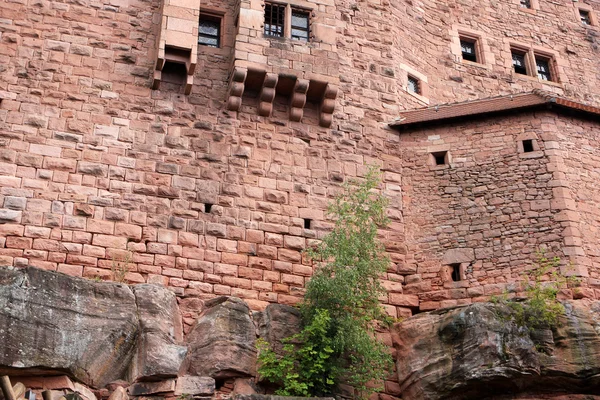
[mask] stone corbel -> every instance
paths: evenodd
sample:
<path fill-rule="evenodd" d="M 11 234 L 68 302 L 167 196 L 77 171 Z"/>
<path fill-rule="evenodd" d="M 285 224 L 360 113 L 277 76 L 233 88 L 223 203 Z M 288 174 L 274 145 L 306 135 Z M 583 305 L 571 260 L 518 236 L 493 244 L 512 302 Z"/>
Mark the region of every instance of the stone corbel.
<path fill-rule="evenodd" d="M 259 99 L 258 114 L 262 116 L 268 117 L 271 115 L 273 107 L 273 101 L 275 97 L 276 91 L 276 87 L 278 80 L 278 74 L 274 73 L 266 73 Z"/>
<path fill-rule="evenodd" d="M 333 118 L 333 114 L 335 107 L 336 99 L 338 91 L 338 87 L 332 84 L 328 84 L 324 92 L 323 96 L 319 110 L 320 115 L 319 122 L 320 126 L 327 128 L 331 126 Z"/>
<path fill-rule="evenodd" d="M 308 89 L 309 85 L 309 81 L 304 79 L 297 79 L 291 96 L 290 105 L 290 115 L 289 117 L 291 121 L 300 122 L 303 116 L 303 109 L 306 103 L 307 96 L 306 96 Z"/>
<path fill-rule="evenodd" d="M 242 101 L 242 96 L 244 91 L 246 78 L 248 73 L 247 69 L 243 68 L 235 68 L 232 74 L 228 91 L 227 109 L 231 111 L 239 111 L 241 107 Z"/>

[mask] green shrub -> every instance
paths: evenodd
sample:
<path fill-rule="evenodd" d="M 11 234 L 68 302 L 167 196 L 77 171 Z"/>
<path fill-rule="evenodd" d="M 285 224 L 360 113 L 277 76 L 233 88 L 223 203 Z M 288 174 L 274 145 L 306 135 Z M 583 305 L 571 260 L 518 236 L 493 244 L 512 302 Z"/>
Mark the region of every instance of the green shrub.
<path fill-rule="evenodd" d="M 286 395 L 319 396 L 331 394 L 337 384 L 344 382 L 353 386 L 363 398 L 380 387 L 376 387 L 392 371 L 392 360 L 385 345 L 378 341 L 375 334 L 376 324 L 388 320 L 378 301 L 380 295 L 384 293 L 379 278 L 389 264 L 389 260 L 377 238 L 377 229 L 387 225 L 388 220 L 385 214 L 387 199 L 380 193 L 375 191 L 380 181 L 377 170 L 371 167 L 362 182 L 350 182 L 328 207 L 328 214 L 335 222 L 333 230 L 325 236 L 318 246 L 307 251 L 308 256 L 318 266 L 311 280 L 307 283 L 305 296 L 300 305 L 303 327 L 300 334 L 287 339 L 281 356 L 276 355 L 266 342 L 259 342 L 259 373 L 264 379 L 283 386 L 277 393 Z"/>
<path fill-rule="evenodd" d="M 508 301 L 506 295 L 499 299 L 492 299 L 492 301 L 499 301 L 509 306 L 512 310 L 512 316 L 518 325 L 527 327 L 530 330 L 549 328 L 554 328 L 558 326 L 560 317 L 565 313 L 565 308 L 557 298 L 560 289 L 575 281 L 575 278 L 568 278 L 559 273 L 559 269 L 561 262 L 560 257 L 546 258 L 544 250 L 537 251 L 537 259 L 535 263 L 534 268 L 529 274 L 524 275 L 526 282 L 525 290 L 526 294 L 526 301 L 520 302 Z M 545 278 L 549 276 L 551 280 Z"/>

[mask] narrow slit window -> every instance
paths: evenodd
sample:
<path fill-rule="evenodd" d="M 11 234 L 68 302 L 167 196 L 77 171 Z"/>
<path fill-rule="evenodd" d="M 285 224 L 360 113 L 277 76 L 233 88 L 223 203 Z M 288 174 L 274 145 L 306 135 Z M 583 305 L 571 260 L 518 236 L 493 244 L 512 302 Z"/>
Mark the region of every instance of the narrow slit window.
<path fill-rule="evenodd" d="M 581 19 L 582 24 L 587 25 L 591 25 L 591 19 L 590 12 L 587 10 L 579 9 L 580 21 Z"/>
<path fill-rule="evenodd" d="M 476 47 L 476 41 L 467 39 L 462 37 L 460 40 L 462 56 L 463 60 L 467 60 L 473 62 L 478 62 Z"/>
<path fill-rule="evenodd" d="M 553 81 L 553 79 L 550 66 L 550 60 L 542 57 L 536 56 L 535 58 L 538 78 L 545 81 Z"/>
<path fill-rule="evenodd" d="M 532 8 L 531 1 L 532 0 L 520 0 L 520 6 L 521 8 L 530 9 Z"/>
<path fill-rule="evenodd" d="M 212 208 L 213 204 L 209 203 L 206 203 L 205 206 L 205 213 L 210 213 Z"/>
<path fill-rule="evenodd" d="M 420 88 L 419 80 L 418 79 L 414 77 L 409 75 L 408 77 L 407 84 L 407 91 L 412 93 L 419 94 L 421 93 Z"/>
<path fill-rule="evenodd" d="M 199 33 L 198 42 L 199 44 L 211 47 L 218 48 L 220 47 L 221 25 L 221 18 L 209 15 L 202 15 L 201 13 L 199 23 Z"/>
<path fill-rule="evenodd" d="M 300 10 L 292 9 L 291 24 L 291 38 L 294 39 L 304 41 L 309 41 L 309 35 L 310 31 L 309 24 L 309 12 Z"/>
<path fill-rule="evenodd" d="M 311 219 L 304 219 L 304 229 L 311 229 L 311 225 L 312 221 Z"/>
<path fill-rule="evenodd" d="M 431 153 L 433 158 L 434 164 L 435 165 L 446 165 L 448 162 L 447 151 L 439 151 L 441 152 L 437 152 Z"/>
<path fill-rule="evenodd" d="M 451 275 L 452 281 L 456 282 L 461 281 L 460 266 L 460 264 L 456 263 L 458 264 L 451 264 L 450 266 L 452 267 L 452 271 Z"/>
<path fill-rule="evenodd" d="M 523 152 L 526 153 L 532 152 L 534 151 L 533 140 L 531 139 L 527 139 L 522 141 L 523 147 Z"/>
<path fill-rule="evenodd" d="M 520 74 L 527 75 L 526 58 L 526 53 L 515 50 L 512 50 L 512 61 L 513 69 L 515 73 Z"/>
<path fill-rule="evenodd" d="M 284 37 L 285 29 L 285 5 L 281 5 L 266 3 L 265 6 L 265 14 L 264 33 L 266 36 L 277 37 Z"/>

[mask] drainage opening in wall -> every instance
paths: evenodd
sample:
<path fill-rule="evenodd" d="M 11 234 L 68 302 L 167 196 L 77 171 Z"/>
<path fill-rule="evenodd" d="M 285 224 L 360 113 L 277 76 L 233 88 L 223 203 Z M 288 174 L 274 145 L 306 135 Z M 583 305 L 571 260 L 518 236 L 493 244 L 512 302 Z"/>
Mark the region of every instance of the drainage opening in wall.
<path fill-rule="evenodd" d="M 458 263 L 456 264 L 451 264 L 452 270 L 451 276 L 453 281 L 457 282 L 461 280 L 460 268 L 460 264 Z"/>
<path fill-rule="evenodd" d="M 534 151 L 533 140 L 531 139 L 527 139 L 522 141 L 523 147 L 523 152 L 525 153 L 532 152 Z"/>

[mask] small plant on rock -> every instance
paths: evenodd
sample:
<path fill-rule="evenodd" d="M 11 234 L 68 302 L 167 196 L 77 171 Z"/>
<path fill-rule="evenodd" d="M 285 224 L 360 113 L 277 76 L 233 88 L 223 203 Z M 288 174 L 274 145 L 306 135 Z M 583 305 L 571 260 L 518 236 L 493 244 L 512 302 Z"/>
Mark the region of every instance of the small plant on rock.
<path fill-rule="evenodd" d="M 386 270 L 389 260 L 377 238 L 378 228 L 387 226 L 388 221 L 385 214 L 387 199 L 380 193 L 375 191 L 380 181 L 377 170 L 371 167 L 363 181 L 346 184 L 342 193 L 338 195 L 328 209 L 328 214 L 335 222 L 334 228 L 317 247 L 308 250 L 307 254 L 318 266 L 312 279 L 307 283 L 305 296 L 300 305 L 303 327 L 300 333 L 285 340 L 283 354 L 277 355 L 265 341 L 259 342 L 259 374 L 268 381 L 281 385 L 278 394 L 301 396 L 319 396 L 331 394 L 337 384 L 343 382 L 351 385 L 365 398 L 392 371 L 392 359 L 384 344 L 376 339 L 375 329 L 377 323 L 388 321 L 377 299 L 384 291 L 378 278 Z"/>
<path fill-rule="evenodd" d="M 506 295 L 500 298 L 492 299 L 498 302 L 506 304 L 513 310 L 512 316 L 518 325 L 524 326 L 532 330 L 548 328 L 552 329 L 558 326 L 560 317 L 565 313 L 565 308 L 556 297 L 561 289 L 569 284 L 575 282 L 577 278 L 568 278 L 559 273 L 559 269 L 561 262 L 559 257 L 548 258 L 543 250 L 537 251 L 537 259 L 535 263 L 535 267 L 530 273 L 525 275 L 526 284 L 525 288 L 526 298 L 525 302 L 509 302 Z M 548 275 L 552 280 L 545 280 Z"/>
<path fill-rule="evenodd" d="M 111 265 L 112 277 L 113 281 L 120 283 L 124 283 L 126 279 L 126 276 L 129 272 L 131 268 L 130 264 L 133 258 L 133 254 L 131 252 L 127 252 L 126 256 L 121 261 L 117 261 L 113 256 L 111 260 Z"/>

